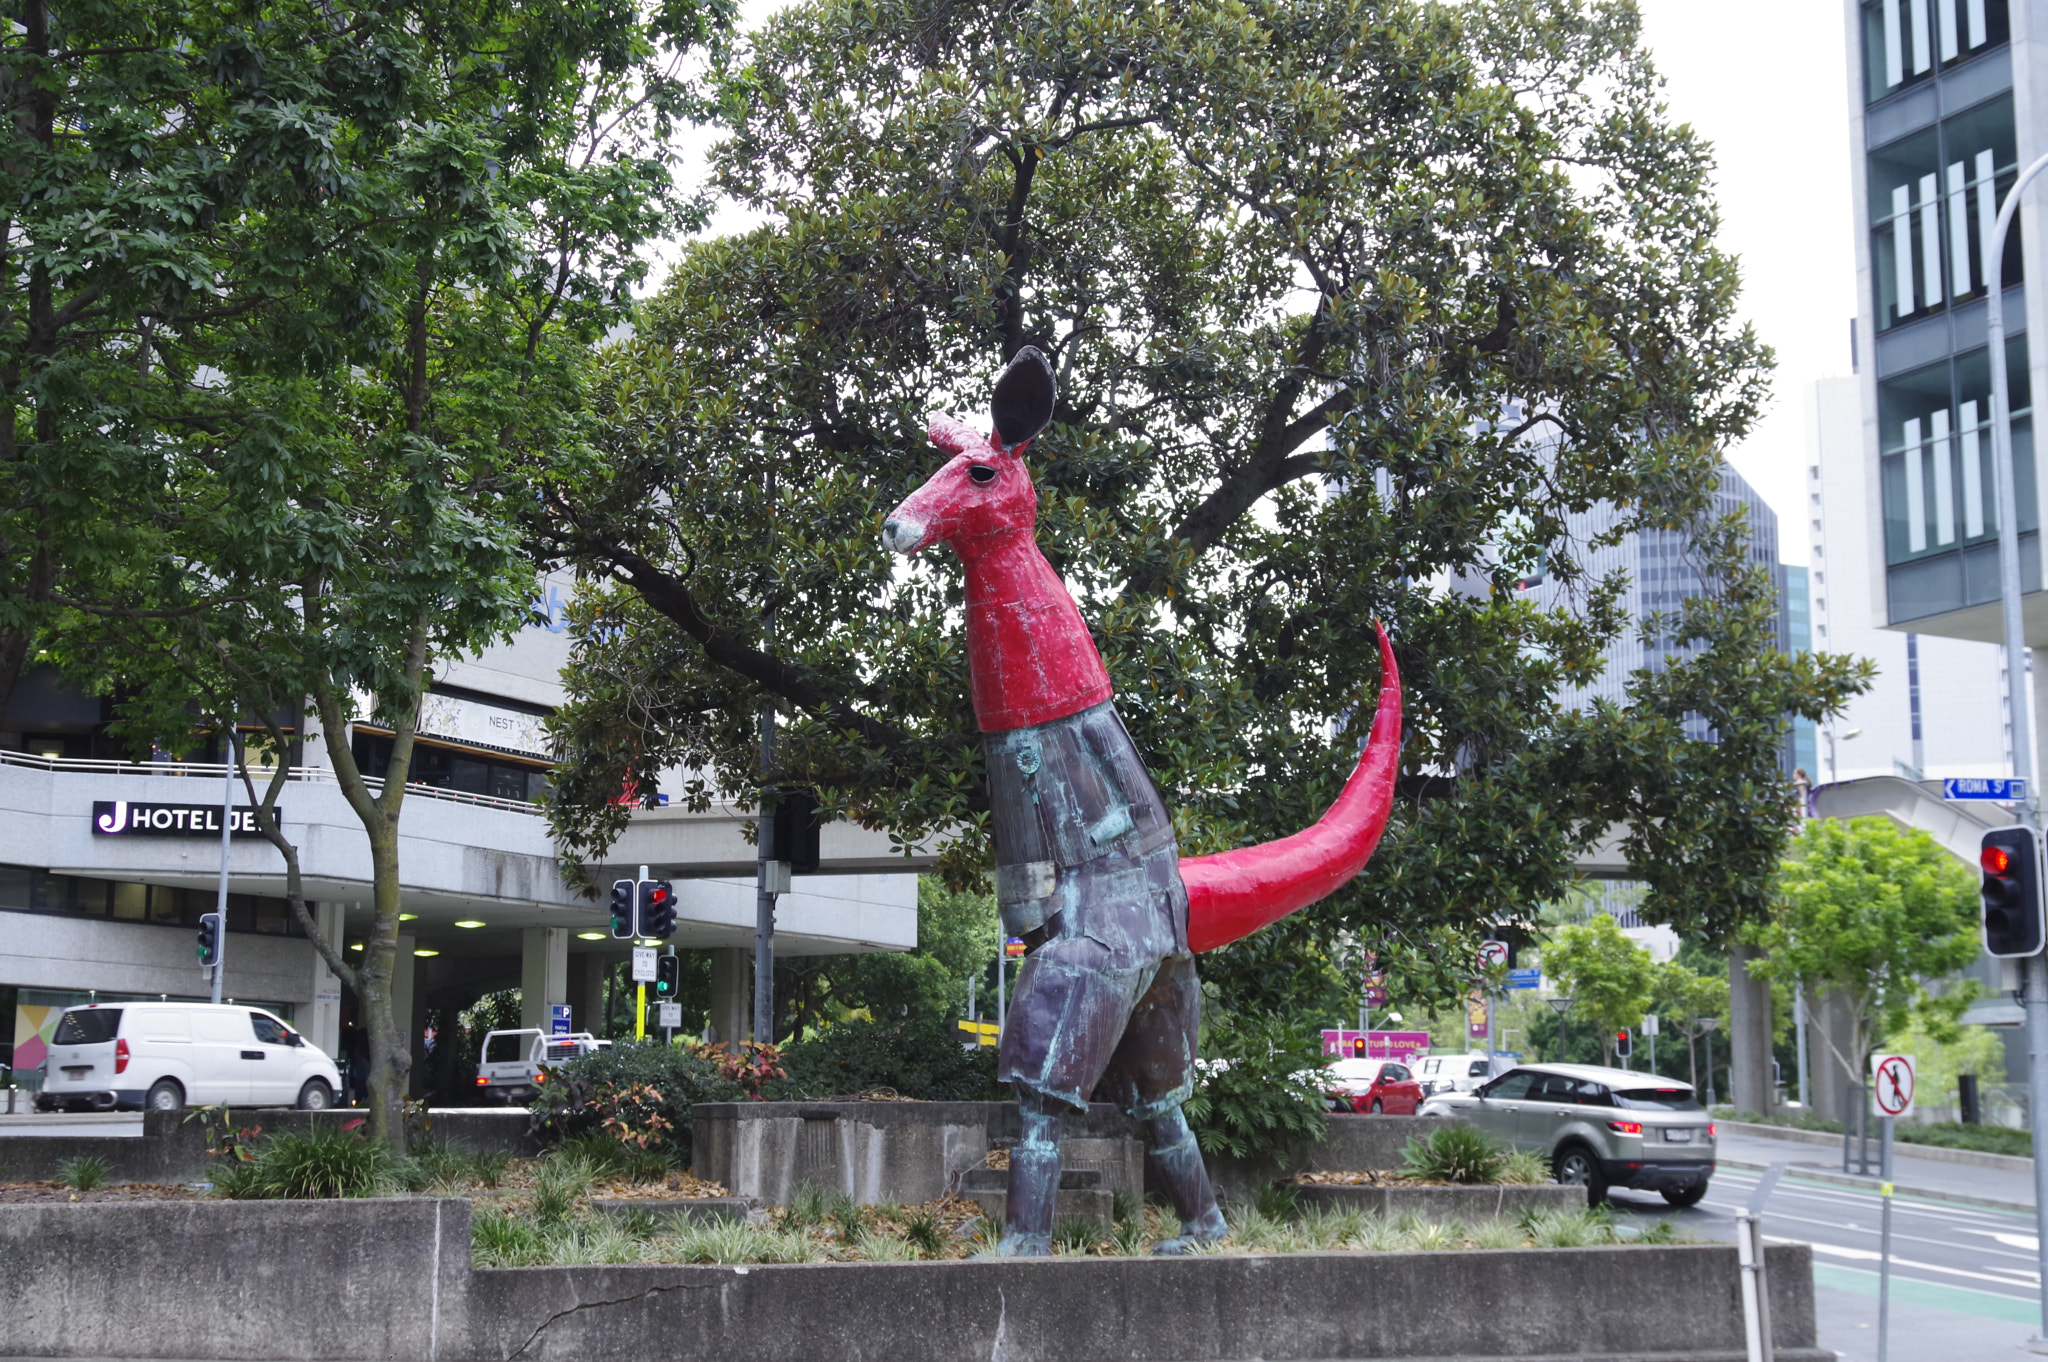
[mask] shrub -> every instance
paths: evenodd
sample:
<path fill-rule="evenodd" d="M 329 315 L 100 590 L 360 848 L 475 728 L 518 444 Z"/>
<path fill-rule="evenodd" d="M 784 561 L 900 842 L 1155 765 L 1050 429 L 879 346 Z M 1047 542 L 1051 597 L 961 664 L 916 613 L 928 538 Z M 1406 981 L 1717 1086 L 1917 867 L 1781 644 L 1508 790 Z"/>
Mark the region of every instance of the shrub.
<path fill-rule="evenodd" d="M 1528 1151 L 1514 1151 L 1503 1155 L 1495 1180 L 1501 1183 L 1515 1185 L 1534 1185 L 1551 1182 L 1553 1178 L 1553 1171 L 1549 1161 L 1539 1154 Z"/>
<path fill-rule="evenodd" d="M 885 1089 L 905 1098 L 939 1101 L 993 1100 L 1001 1096 L 994 1077 L 994 1050 L 964 1050 L 945 1021 L 916 1017 L 886 1024 L 860 1020 L 839 1023 L 782 1049 L 781 1060 L 786 1077 L 763 1085 L 762 1096 L 819 1100 Z"/>
<path fill-rule="evenodd" d="M 58 1167 L 58 1180 L 62 1185 L 75 1191 L 83 1192 L 95 1190 L 105 1186 L 109 1179 L 110 1167 L 103 1158 L 93 1155 L 86 1155 L 64 1160 Z"/>
<path fill-rule="evenodd" d="M 1408 1176 L 1421 1180 L 1462 1184 L 1490 1184 L 1499 1181 L 1505 1159 L 1505 1154 L 1481 1132 L 1468 1126 L 1445 1125 L 1423 1137 L 1410 1138 L 1402 1154 Z"/>
<path fill-rule="evenodd" d="M 271 1138 L 246 1161 L 227 1161 L 214 1171 L 215 1190 L 232 1199 L 311 1199 L 370 1196 L 399 1180 L 399 1171 L 384 1144 L 364 1139 L 357 1128 L 308 1134 L 282 1133 Z"/>
<path fill-rule="evenodd" d="M 1195 1092 L 1183 1108 L 1204 1152 L 1238 1158 L 1276 1157 L 1289 1147 L 1323 1140 L 1328 1132 L 1320 1073 L 1325 1063 L 1316 1039 L 1274 1017 L 1239 1017 L 1215 1021 L 1211 1027 Z"/>
<path fill-rule="evenodd" d="M 697 1102 L 743 1100 L 750 1094 L 737 1082 L 720 1074 L 718 1063 L 700 1047 L 665 1045 L 657 1041 L 616 1043 L 612 1048 L 581 1056 L 551 1070 L 531 1106 L 533 1131 L 557 1142 L 595 1132 L 604 1132 L 615 1142 L 661 1152 L 676 1164 L 687 1165 L 691 1153 L 690 1109 Z"/>

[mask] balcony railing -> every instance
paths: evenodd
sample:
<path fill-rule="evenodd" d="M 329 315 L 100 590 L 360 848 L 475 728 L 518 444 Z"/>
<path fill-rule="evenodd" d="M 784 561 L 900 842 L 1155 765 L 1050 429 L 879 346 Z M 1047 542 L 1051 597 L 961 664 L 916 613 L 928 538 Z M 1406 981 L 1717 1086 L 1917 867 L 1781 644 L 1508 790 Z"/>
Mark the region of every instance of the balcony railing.
<path fill-rule="evenodd" d="M 63 773 L 209 779 L 218 783 L 226 777 L 228 767 L 219 763 L 172 761 L 131 762 L 108 759 L 78 759 L 53 757 L 0 749 L 0 766 L 17 766 Z M 406 785 L 407 798 L 420 797 L 538 816 L 544 811 L 534 803 L 454 790 L 413 782 Z M 339 785 L 333 771 L 323 768 L 295 768 L 287 777 L 292 782 Z M 374 792 L 382 792 L 383 779 L 365 777 L 365 784 Z M 266 772 L 251 772 L 259 787 L 269 778 Z"/>

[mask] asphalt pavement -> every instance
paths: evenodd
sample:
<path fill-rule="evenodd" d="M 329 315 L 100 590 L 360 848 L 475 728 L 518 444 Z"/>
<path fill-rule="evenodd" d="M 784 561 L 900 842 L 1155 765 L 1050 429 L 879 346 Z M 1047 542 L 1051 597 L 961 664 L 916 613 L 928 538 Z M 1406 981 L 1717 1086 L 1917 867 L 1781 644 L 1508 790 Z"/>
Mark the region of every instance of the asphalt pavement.
<path fill-rule="evenodd" d="M 2033 1356 L 2022 1345 L 2041 1330 L 2040 1287 L 2030 1173 L 1913 1159 L 1894 1150 L 1894 1188 L 1893 1209 L 1888 1362 L 1957 1362 Z M 1848 1362 L 1876 1362 L 1882 1201 L 1875 1187 L 1845 1186 L 1815 1176 L 1840 1176 L 1840 1149 L 1740 1133 L 1723 1135 L 1716 1151 L 1722 1162 L 1707 1196 L 1697 1207 L 1675 1212 L 1654 1195 L 1620 1191 L 1610 1198 L 1621 1218 L 1668 1218 L 1697 1240 L 1733 1241 L 1735 1215 L 1750 1199 L 1763 1173 L 1733 1163 L 1790 1164 L 1762 1211 L 1767 1240 L 1812 1244 L 1819 1345 L 1836 1351 Z"/>

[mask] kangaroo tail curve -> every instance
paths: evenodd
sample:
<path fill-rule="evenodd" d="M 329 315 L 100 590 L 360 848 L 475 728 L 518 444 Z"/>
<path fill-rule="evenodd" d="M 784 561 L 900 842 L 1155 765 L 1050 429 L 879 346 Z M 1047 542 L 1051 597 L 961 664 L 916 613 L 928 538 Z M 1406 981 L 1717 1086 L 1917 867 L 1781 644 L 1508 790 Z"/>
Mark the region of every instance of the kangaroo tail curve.
<path fill-rule="evenodd" d="M 1231 943 L 1331 894 L 1359 873 L 1375 851 L 1390 814 L 1402 743 L 1402 688 L 1385 627 L 1377 626 L 1383 680 L 1370 739 L 1343 791 L 1321 819 L 1307 829 L 1280 840 L 1179 861 L 1179 869 L 1189 897 L 1188 942 L 1193 952 L 1204 952 Z"/>

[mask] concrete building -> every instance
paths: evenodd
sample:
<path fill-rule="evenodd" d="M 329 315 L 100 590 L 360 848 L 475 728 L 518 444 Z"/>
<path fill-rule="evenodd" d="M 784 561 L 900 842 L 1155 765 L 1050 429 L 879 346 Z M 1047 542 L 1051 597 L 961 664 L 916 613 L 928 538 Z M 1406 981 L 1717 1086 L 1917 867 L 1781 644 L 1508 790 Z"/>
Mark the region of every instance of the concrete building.
<path fill-rule="evenodd" d="M 129 762 L 109 743 L 101 701 L 69 691 L 45 668 L 27 677 L 0 727 L 0 1065 L 36 1069 L 61 1007 L 87 1000 L 206 996 L 194 953 L 197 918 L 216 906 L 224 770 L 217 762 Z M 486 992 L 521 987 L 522 1024 L 546 1027 L 564 1004 L 576 1029 L 600 1017 L 605 966 L 622 960 L 628 945 L 609 938 L 607 909 L 566 884 L 539 804 L 552 762 L 542 721 L 565 696 L 558 676 L 569 655 L 558 582 L 543 584 L 550 612 L 508 644 L 438 666 L 422 712 L 418 753 L 401 821 L 400 856 L 406 919 L 395 986 L 400 1021 L 422 1048 L 430 1008 L 466 1007 Z M 606 864 L 586 867 L 599 883 L 636 874 L 639 864 L 677 883 L 680 923 L 673 946 L 712 952 L 712 1024 L 726 1039 L 745 1035 L 755 920 L 754 849 L 744 836 L 747 808 L 640 810 Z M 224 996 L 274 1009 L 336 1056 L 354 1009 L 284 903 L 283 858 L 260 837 L 238 833 L 231 842 Z M 798 877 L 777 905 L 777 953 L 796 956 L 910 949 L 917 943 L 916 876 L 883 835 L 836 823 L 821 832 L 822 874 Z M 323 743 L 311 740 L 280 804 L 286 834 L 297 844 L 320 931 L 346 951 L 360 950 L 371 917 L 368 842 L 328 768 Z M 390 734 L 363 720 L 353 726 L 350 749 L 367 774 L 380 773 Z"/>

